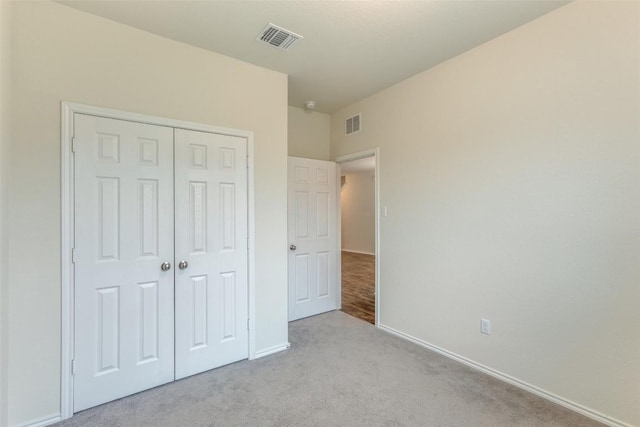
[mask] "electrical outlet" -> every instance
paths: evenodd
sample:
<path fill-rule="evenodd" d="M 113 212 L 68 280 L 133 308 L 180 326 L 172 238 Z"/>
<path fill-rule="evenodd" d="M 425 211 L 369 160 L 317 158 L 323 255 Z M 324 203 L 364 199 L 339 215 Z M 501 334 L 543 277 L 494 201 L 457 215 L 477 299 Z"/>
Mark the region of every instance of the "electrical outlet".
<path fill-rule="evenodd" d="M 490 320 L 482 318 L 481 319 L 481 333 L 488 335 L 492 334 L 491 333 L 491 324 Z"/>

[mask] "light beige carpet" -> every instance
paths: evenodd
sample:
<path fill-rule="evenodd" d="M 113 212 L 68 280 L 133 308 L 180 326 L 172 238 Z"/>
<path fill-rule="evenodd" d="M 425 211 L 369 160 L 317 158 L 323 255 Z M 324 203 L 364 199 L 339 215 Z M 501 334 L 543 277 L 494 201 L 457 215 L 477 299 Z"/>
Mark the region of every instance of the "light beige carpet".
<path fill-rule="evenodd" d="M 540 398 L 377 329 L 372 325 L 338 311 L 290 323 L 291 350 L 253 361 L 244 361 L 198 375 L 81 412 L 59 426 L 491 426 L 596 426 L 600 424 Z"/>

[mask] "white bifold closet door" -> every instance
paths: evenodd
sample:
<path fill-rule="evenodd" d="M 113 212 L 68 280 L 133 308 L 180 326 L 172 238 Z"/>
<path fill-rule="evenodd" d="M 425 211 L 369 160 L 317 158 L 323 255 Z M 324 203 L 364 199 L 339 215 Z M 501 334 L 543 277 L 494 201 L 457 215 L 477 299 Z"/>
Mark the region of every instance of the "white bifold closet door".
<path fill-rule="evenodd" d="M 248 354 L 247 309 L 247 215 L 246 140 L 242 138 L 77 114 L 74 123 L 75 227 L 74 259 L 75 291 L 74 411 L 78 411 L 193 374 L 246 358 Z"/>

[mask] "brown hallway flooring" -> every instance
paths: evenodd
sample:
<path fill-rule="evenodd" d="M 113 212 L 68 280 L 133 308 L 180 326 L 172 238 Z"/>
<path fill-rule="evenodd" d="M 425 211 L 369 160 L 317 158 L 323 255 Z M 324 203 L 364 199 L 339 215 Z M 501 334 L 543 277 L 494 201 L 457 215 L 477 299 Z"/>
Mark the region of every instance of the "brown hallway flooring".
<path fill-rule="evenodd" d="M 375 325 L 375 256 L 343 251 L 341 255 L 342 265 L 342 311 L 348 314 L 366 321 Z"/>

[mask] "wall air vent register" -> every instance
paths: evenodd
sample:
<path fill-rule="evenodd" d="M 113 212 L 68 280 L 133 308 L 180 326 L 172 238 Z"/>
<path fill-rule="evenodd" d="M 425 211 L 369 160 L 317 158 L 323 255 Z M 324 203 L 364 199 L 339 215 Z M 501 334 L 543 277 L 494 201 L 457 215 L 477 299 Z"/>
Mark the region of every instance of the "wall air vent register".
<path fill-rule="evenodd" d="M 349 135 L 355 133 L 360 132 L 361 128 L 361 113 L 359 113 L 346 119 L 346 125 L 345 129 L 346 131 L 346 135 Z"/>

